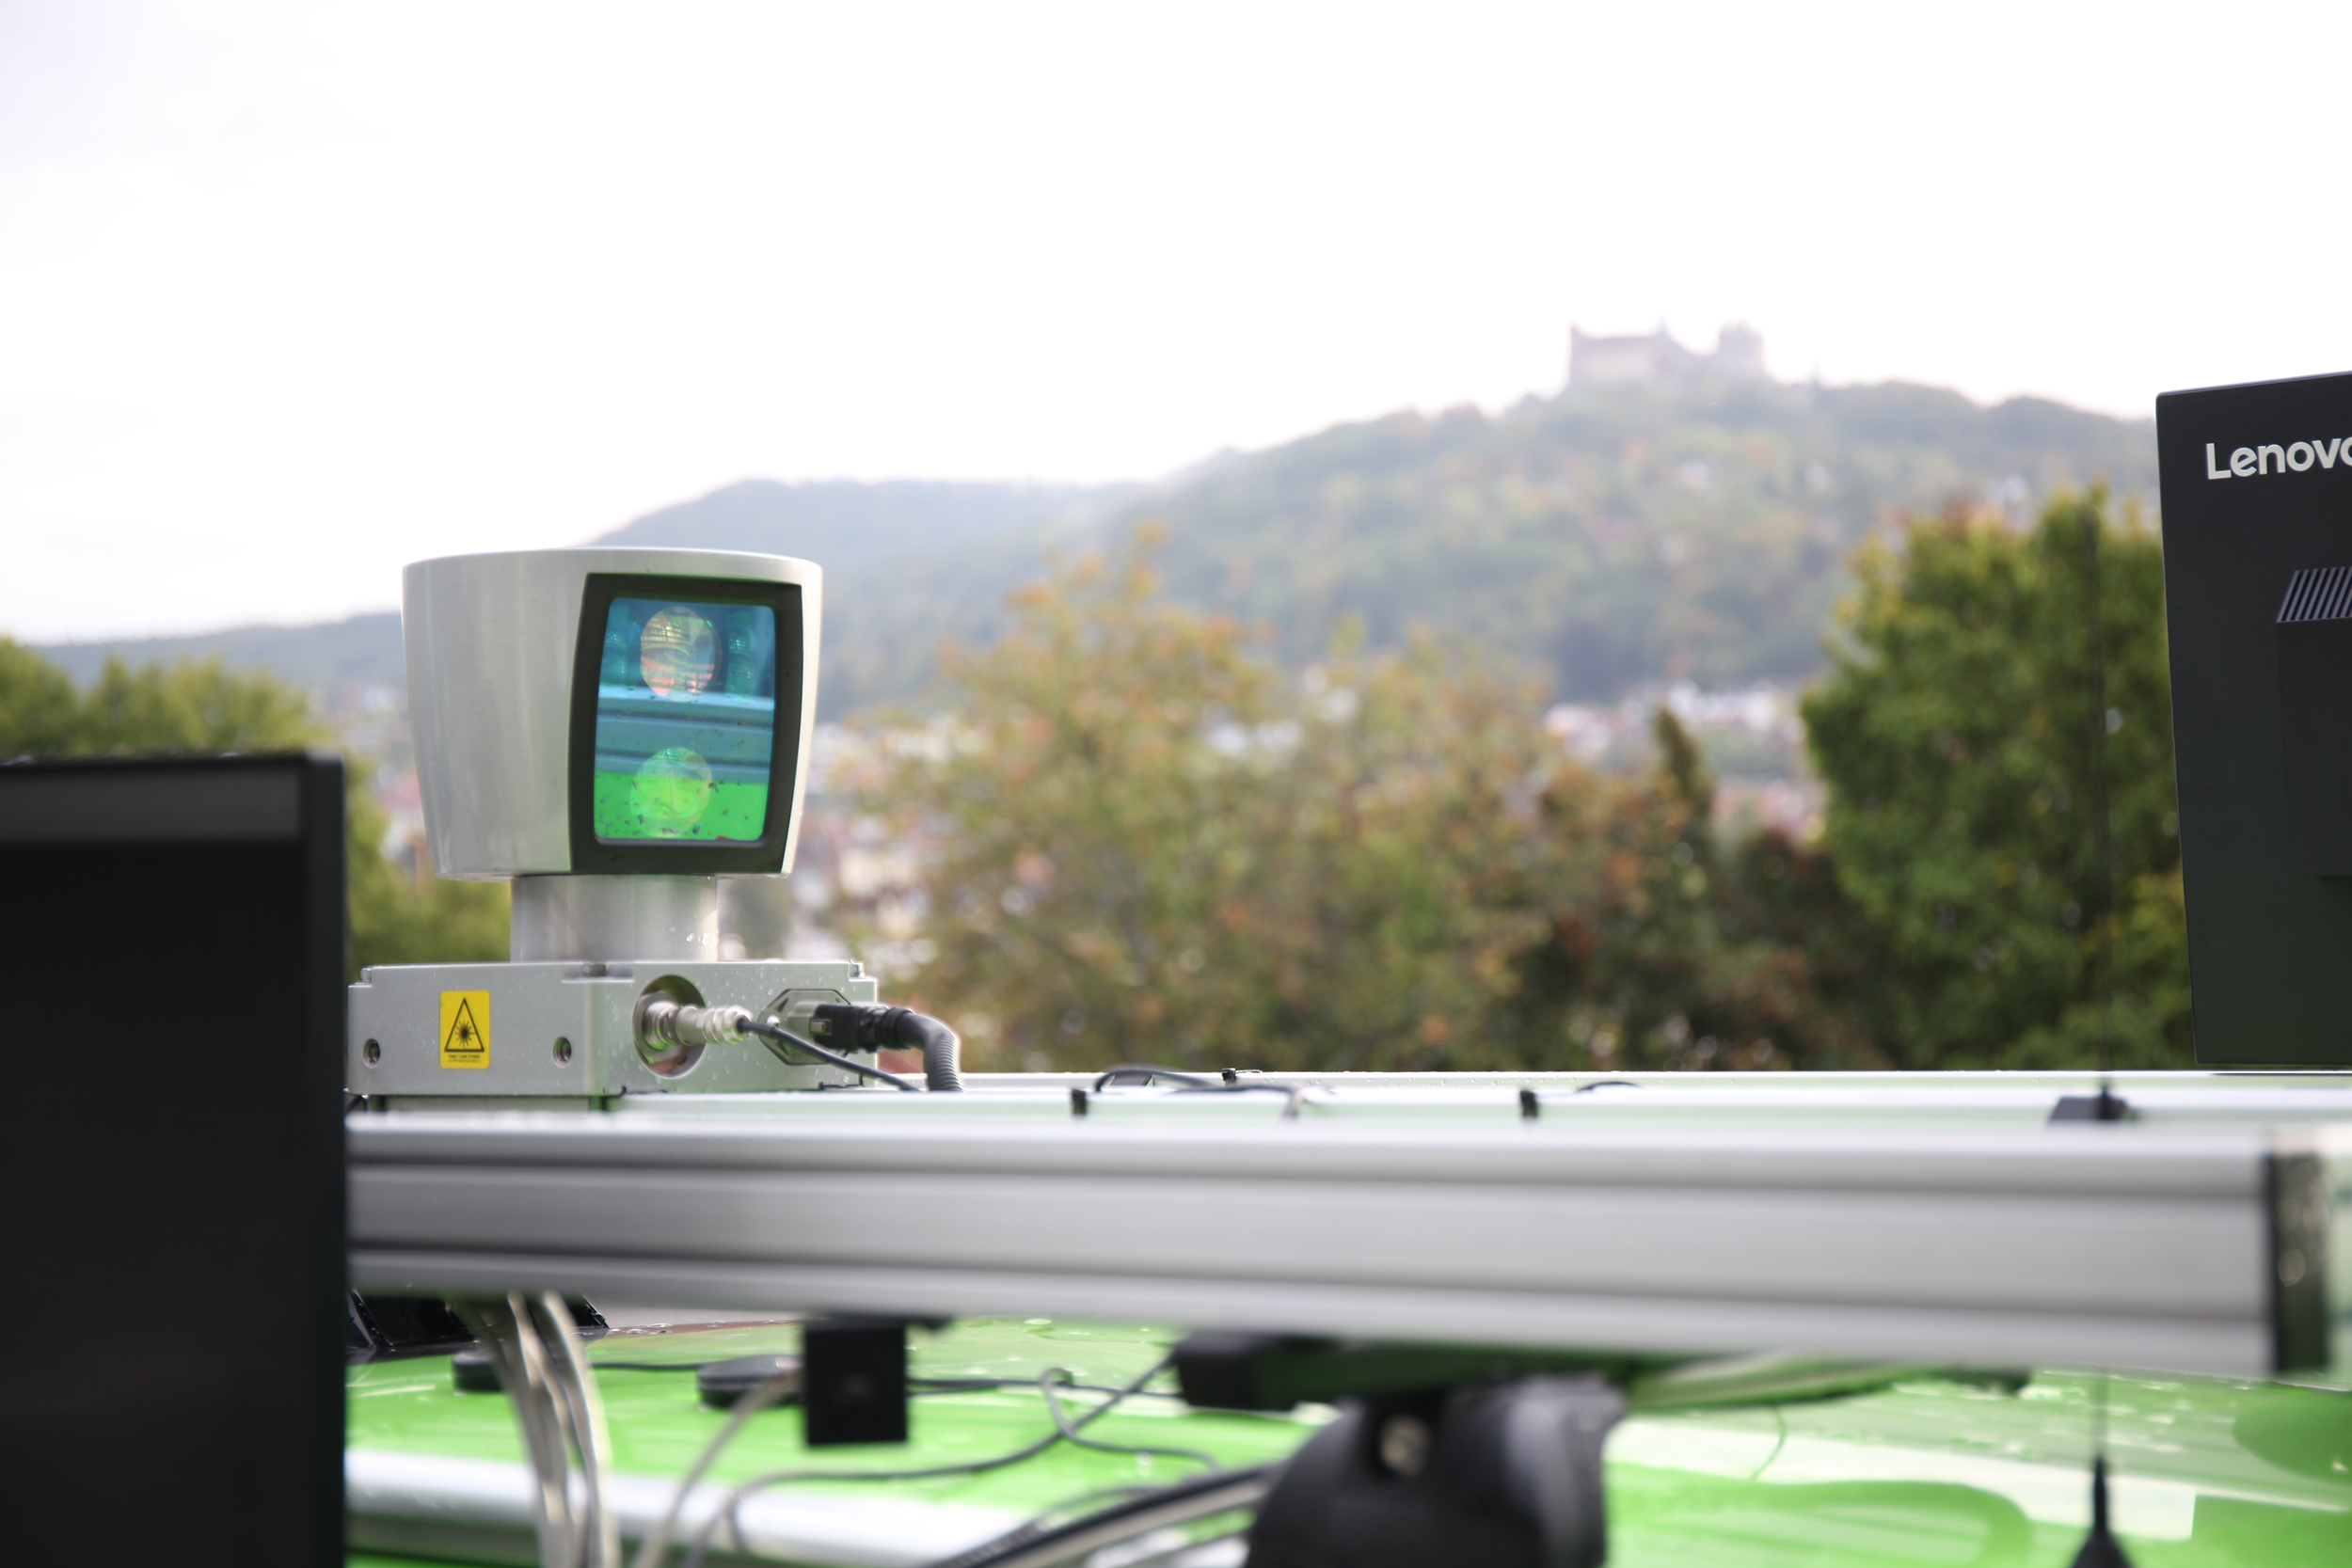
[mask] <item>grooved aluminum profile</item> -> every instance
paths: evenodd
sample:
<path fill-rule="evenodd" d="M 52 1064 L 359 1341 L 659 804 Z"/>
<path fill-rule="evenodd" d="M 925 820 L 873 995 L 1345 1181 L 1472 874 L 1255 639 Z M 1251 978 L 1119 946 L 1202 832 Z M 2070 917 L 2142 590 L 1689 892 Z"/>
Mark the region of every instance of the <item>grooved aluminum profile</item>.
<path fill-rule="evenodd" d="M 2253 1132 L 2144 1133 L 2110 1127 L 2027 1134 L 1619 1132 L 1524 1126 L 1471 1131 L 1346 1127 L 865 1126 L 532 1114 L 456 1116 L 397 1113 L 351 1118 L 351 1242 L 354 1282 L 368 1290 L 439 1293 L 554 1288 L 618 1300 L 933 1315 L 1056 1315 L 1407 1340 L 1686 1354 L 1793 1351 L 2002 1367 L 2069 1362 L 2249 1375 L 2326 1361 L 2331 1310 L 2344 1302 L 2344 1133 Z"/>

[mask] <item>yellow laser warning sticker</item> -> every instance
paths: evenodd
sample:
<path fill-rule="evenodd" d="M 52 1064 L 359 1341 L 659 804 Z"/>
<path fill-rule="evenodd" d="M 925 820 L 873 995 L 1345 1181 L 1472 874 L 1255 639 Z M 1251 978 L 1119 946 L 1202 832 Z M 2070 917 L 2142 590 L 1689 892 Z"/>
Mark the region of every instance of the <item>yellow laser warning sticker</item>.
<path fill-rule="evenodd" d="M 490 1065 L 491 1040 L 490 993 L 486 991 L 444 991 L 440 993 L 440 1066 L 452 1069 L 485 1069 Z"/>

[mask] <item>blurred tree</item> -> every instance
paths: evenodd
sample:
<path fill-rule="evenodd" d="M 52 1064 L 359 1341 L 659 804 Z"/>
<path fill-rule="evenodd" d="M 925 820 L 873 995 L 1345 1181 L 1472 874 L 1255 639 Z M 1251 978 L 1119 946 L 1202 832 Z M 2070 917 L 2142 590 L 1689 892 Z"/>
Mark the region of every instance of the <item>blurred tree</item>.
<path fill-rule="evenodd" d="M 81 701 L 69 676 L 32 650 L 8 639 L 0 637 L 0 759 L 62 754 L 72 748 L 81 717 Z"/>
<path fill-rule="evenodd" d="M 994 650 L 950 659 L 967 701 L 953 728 L 933 727 L 930 745 L 908 744 L 865 792 L 864 807 L 928 844 L 926 936 L 936 955 L 911 982 L 930 1003 L 965 1021 L 979 1055 L 1009 1065 L 1091 1065 L 1141 1057 L 1195 1065 L 1386 1068 L 1503 1060 L 1482 1024 L 1511 982 L 1510 957 L 1534 932 L 1529 840 L 1536 777 L 1547 749 L 1527 693 L 1495 672 L 1463 666 L 1427 646 L 1380 660 L 1341 652 L 1296 687 L 1279 680 L 1232 623 L 1162 604 L 1140 555 L 1111 569 L 1083 565 L 1021 595 L 1011 634 Z"/>
<path fill-rule="evenodd" d="M 1232 935 L 1271 969 L 1257 990 L 1254 1064 L 1366 1069 L 1510 1068 L 1525 1053 L 1500 1013 L 1518 985 L 1514 959 L 1541 931 L 1537 805 L 1549 783 L 1567 767 L 1535 721 L 1540 693 L 1470 650 L 1422 637 L 1398 655 L 1371 657 L 1341 650 L 1292 689 L 1282 736 L 1295 735 L 1289 756 L 1262 770 L 1255 833 L 1258 871 L 1233 898 Z"/>
<path fill-rule="evenodd" d="M 1867 1005 L 1888 1059 L 1907 1068 L 2068 1064 L 2185 1065 L 2188 1059 L 2187 979 L 2177 840 L 2159 541 L 2133 510 L 2110 521 L 2104 494 L 2059 499 L 2027 534 L 1964 514 L 1914 525 L 1903 550 L 1866 549 L 1833 674 L 1804 705 L 1811 750 L 1829 789 L 1826 835 L 1840 889 L 1882 942 L 1889 963 Z M 2106 798 L 2106 852 L 2096 801 Z"/>
<path fill-rule="evenodd" d="M 298 750 L 321 741 L 324 732 L 311 721 L 307 698 L 264 673 L 232 673 L 216 659 L 130 668 L 117 657 L 109 659 L 94 688 L 84 697 L 69 752 L 88 754 L 200 754 Z"/>
<path fill-rule="evenodd" d="M 301 750 L 326 738 L 304 696 L 263 673 L 232 673 L 215 660 L 132 668 L 111 659 L 88 695 L 78 694 L 69 677 L 32 650 L 0 638 L 0 757 L 92 755 L 247 753 Z M 502 887 L 407 876 L 381 854 L 387 820 L 364 787 L 365 766 L 354 762 L 347 804 L 351 972 L 373 963 L 503 959 L 507 951 L 507 899 Z"/>
<path fill-rule="evenodd" d="M 1520 1035 L 1520 1057 L 1529 1064 L 1558 1068 L 1705 1069 L 1876 1065 L 1868 1034 L 1839 995 L 1860 948 L 1826 857 L 1772 830 L 1724 851 L 1713 825 L 1714 783 L 1698 747 L 1669 709 L 1660 708 L 1653 720 L 1660 761 L 1649 778 L 1601 782 L 1567 769 L 1557 769 L 1544 798 L 1541 887 L 1547 930 L 1516 959 L 1521 986 L 1507 1006 Z"/>
<path fill-rule="evenodd" d="M 354 764 L 347 800 L 350 976 L 356 979 L 360 969 L 380 964 L 505 961 L 509 953 L 510 896 L 503 883 L 449 879 L 434 876 L 420 846 L 417 851 L 419 871 L 414 875 L 382 852 L 389 820 L 365 786 L 365 766 Z"/>
<path fill-rule="evenodd" d="M 30 648 L 0 637 L 0 757 L 255 752 L 302 749 L 323 738 L 303 696 L 264 673 L 232 673 L 212 660 L 131 669 L 119 659 L 111 659 L 86 698 L 65 673 Z"/>
<path fill-rule="evenodd" d="M 1547 929 L 1514 957 L 1521 984 L 1513 1001 L 1522 1055 L 1532 1066 L 1599 1068 L 1672 1065 L 1703 1037 L 1711 1056 L 1716 1039 L 1692 1032 L 1717 945 L 1712 927 L 1711 780 L 1688 736 L 1669 712 L 1654 717 L 1660 764 L 1647 779 L 1608 780 L 1555 766 L 1541 797 L 1538 882 Z"/>

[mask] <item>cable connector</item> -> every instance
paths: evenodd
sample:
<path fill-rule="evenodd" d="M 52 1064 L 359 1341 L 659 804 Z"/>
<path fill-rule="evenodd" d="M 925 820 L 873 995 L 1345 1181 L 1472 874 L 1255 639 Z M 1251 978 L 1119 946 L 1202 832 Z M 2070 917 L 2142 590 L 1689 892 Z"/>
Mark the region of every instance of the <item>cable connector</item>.
<path fill-rule="evenodd" d="M 682 1003 L 658 992 L 648 992 L 637 1005 L 635 1018 L 640 1048 L 648 1063 L 660 1070 L 667 1064 L 689 1058 L 703 1048 L 754 1038 L 789 1064 L 803 1065 L 787 1053 L 794 1049 L 859 1076 L 908 1090 L 915 1086 L 900 1078 L 809 1041 L 737 1006 L 705 1006 Z"/>
<path fill-rule="evenodd" d="M 699 1006 L 679 1002 L 650 992 L 638 1006 L 636 1022 L 641 1044 L 651 1055 L 665 1055 L 667 1052 L 734 1042 L 747 1037 L 755 1019 L 748 1009 L 739 1006 Z"/>
<path fill-rule="evenodd" d="M 960 1036 L 943 1022 L 904 1007 L 865 1003 L 838 1003 L 815 1006 L 810 1014 L 810 1033 L 837 1051 L 913 1050 L 922 1053 L 927 1087 L 933 1091 L 959 1091 L 962 1087 L 960 1075 Z"/>

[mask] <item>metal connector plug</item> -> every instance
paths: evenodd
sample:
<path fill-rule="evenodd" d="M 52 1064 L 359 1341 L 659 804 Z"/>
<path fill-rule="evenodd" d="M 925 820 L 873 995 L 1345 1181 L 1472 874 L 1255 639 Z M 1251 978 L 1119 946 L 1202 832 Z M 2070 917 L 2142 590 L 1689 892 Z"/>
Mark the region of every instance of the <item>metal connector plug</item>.
<path fill-rule="evenodd" d="M 639 1046 L 650 1062 L 663 1062 L 707 1045 L 729 1043 L 745 1038 L 754 1016 L 741 1006 L 700 1006 L 680 1003 L 658 993 L 649 993 L 638 1004 L 635 1020 Z"/>

